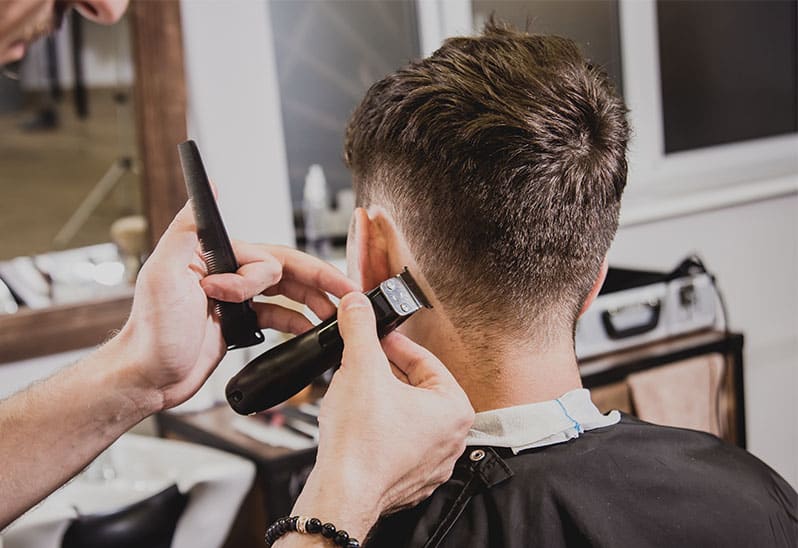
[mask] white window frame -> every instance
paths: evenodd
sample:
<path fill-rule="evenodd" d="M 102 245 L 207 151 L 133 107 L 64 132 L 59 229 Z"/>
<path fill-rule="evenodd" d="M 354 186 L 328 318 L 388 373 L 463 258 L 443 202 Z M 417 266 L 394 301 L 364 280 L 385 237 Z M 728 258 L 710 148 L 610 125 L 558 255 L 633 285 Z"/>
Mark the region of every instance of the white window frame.
<path fill-rule="evenodd" d="M 619 0 L 624 92 L 634 131 L 629 153 L 630 170 L 629 199 L 636 206 L 626 220 L 628 224 L 650 218 L 690 212 L 696 208 L 705 209 L 779 196 L 798 192 L 798 135 L 784 135 L 681 152 L 665 154 L 656 10 L 655 0 Z"/>

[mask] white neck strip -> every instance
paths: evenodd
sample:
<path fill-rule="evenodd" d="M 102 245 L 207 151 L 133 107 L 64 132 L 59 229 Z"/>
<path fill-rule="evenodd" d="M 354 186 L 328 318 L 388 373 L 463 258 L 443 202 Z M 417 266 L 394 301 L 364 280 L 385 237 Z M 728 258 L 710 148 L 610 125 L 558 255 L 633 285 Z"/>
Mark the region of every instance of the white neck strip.
<path fill-rule="evenodd" d="M 476 414 L 475 420 L 467 438 L 467 445 L 478 445 L 510 448 L 515 453 L 532 448 L 561 443 L 577 437 L 585 431 L 615 425 L 620 419 L 620 413 L 615 410 L 603 416 L 593 403 L 588 390 L 582 388 L 569 391 L 558 399 L 487 411 Z"/>

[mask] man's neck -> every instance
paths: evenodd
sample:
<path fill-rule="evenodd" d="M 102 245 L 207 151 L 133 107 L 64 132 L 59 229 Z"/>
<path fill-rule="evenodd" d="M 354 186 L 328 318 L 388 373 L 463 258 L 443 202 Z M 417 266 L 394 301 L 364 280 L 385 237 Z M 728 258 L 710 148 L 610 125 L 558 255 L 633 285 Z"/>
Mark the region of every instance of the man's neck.
<path fill-rule="evenodd" d="M 454 359 L 442 360 L 448 365 L 468 396 L 474 409 L 478 412 L 556 399 L 566 393 L 582 386 L 573 349 L 561 350 L 554 349 L 542 352 L 529 349 L 512 348 L 496 351 L 488 365 L 474 358 L 464 361 Z"/>
<path fill-rule="evenodd" d="M 529 342 L 528 337 L 502 342 L 489 342 L 483 337 L 466 338 L 459 336 L 453 326 L 445 321 L 416 326 L 417 341 L 429 348 L 450 370 L 466 393 L 477 412 L 551 400 L 582 386 L 572 340 L 569 334 L 564 334 L 558 342 Z"/>

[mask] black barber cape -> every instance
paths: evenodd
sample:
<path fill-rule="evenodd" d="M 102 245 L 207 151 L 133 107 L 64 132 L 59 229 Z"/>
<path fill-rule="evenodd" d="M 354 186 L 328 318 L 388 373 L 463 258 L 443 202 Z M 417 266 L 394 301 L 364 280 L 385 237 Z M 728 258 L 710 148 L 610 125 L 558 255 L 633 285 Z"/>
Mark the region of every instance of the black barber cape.
<path fill-rule="evenodd" d="M 776 472 L 747 452 L 702 432 L 651 425 L 624 414 L 615 426 L 592 430 L 569 442 L 527 450 L 515 455 L 506 448 L 469 447 L 458 461 L 452 478 L 420 505 L 382 519 L 370 534 L 368 547 L 429 547 L 550 548 L 583 546 L 637 548 L 653 546 L 674 547 L 798 547 L 798 495 Z"/>

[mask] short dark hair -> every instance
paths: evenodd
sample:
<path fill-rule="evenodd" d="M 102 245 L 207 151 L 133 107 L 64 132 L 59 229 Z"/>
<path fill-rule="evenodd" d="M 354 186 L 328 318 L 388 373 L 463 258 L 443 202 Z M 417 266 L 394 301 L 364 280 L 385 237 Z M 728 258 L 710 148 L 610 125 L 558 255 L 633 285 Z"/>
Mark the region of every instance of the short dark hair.
<path fill-rule="evenodd" d="M 450 38 L 431 57 L 411 63 L 373 85 L 353 114 L 346 130 L 345 159 L 352 172 L 359 205 L 381 204 L 390 210 L 428 281 L 457 324 L 467 328 L 495 321 L 529 324 L 545 313 L 547 321 L 573 326 L 617 230 L 621 196 L 627 179 L 626 147 L 629 133 L 624 105 L 603 70 L 586 60 L 573 40 L 518 32 L 490 21 L 481 36 Z"/>

